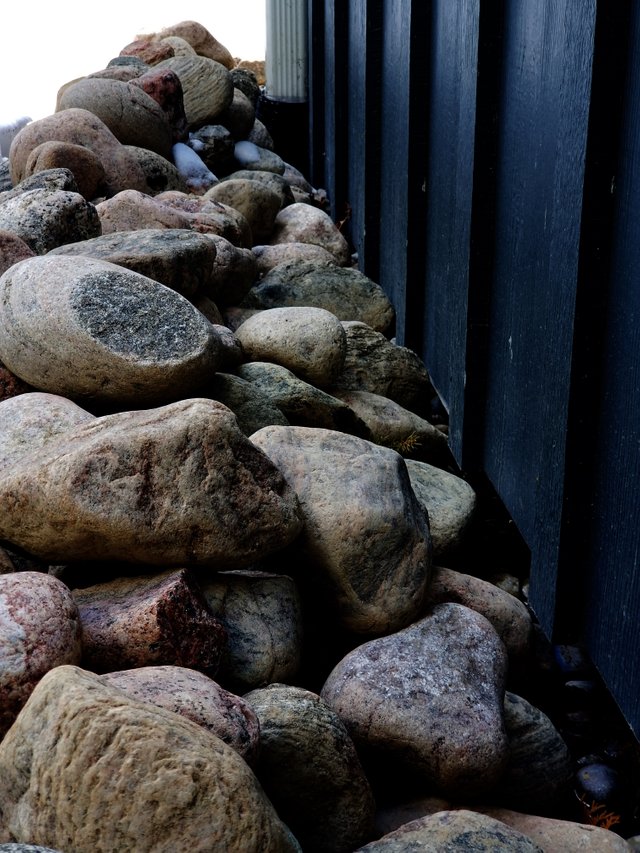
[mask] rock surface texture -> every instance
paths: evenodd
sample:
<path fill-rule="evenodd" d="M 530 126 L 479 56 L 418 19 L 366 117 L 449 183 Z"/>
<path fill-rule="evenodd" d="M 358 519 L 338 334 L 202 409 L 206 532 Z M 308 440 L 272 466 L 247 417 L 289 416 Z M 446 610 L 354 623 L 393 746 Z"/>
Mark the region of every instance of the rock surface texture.
<path fill-rule="evenodd" d="M 633 787 L 619 782 L 627 753 L 611 740 L 592 746 L 597 723 L 574 708 L 575 696 L 590 697 L 593 683 L 583 669 L 564 668 L 560 708 L 548 701 L 558 667 L 527 604 L 527 567 L 515 550 L 500 548 L 491 496 L 458 469 L 449 450 L 447 416 L 420 355 L 395 341 L 395 308 L 382 287 L 359 269 L 346 220 L 334 223 L 327 194 L 282 157 L 262 111 L 264 64 L 238 59 L 199 22 L 184 20 L 163 30 L 131 36 L 102 70 L 60 84 L 55 114 L 0 127 L 0 496 L 0 853 L 212 853 L 351 853 L 362 851 L 619 851 L 635 849 Z"/>

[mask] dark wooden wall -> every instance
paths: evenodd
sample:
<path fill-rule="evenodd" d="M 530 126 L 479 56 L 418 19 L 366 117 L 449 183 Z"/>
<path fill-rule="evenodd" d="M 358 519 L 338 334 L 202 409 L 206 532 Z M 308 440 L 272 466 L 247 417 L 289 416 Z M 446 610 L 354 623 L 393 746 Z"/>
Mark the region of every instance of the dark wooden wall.
<path fill-rule="evenodd" d="M 311 60 L 311 179 L 328 190 L 336 222 L 350 213 L 348 232 L 364 272 L 382 285 L 397 309 L 397 340 L 421 353 L 449 416 L 451 450 L 463 471 L 488 477 L 531 551 L 530 602 L 550 639 L 578 633 L 632 728 L 640 734 L 640 525 L 636 520 L 640 486 L 640 4 L 626 0 L 390 0 L 309 0 Z"/>

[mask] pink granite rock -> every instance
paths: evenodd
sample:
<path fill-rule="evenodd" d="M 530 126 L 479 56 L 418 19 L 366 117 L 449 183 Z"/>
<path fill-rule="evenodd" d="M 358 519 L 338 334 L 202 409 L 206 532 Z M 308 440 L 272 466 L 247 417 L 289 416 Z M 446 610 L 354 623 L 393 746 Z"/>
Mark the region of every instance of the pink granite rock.
<path fill-rule="evenodd" d="M 73 591 L 83 630 L 83 666 L 97 672 L 102 672 L 157 665 L 173 665 L 192 668 L 213 676 L 217 671 L 227 638 L 221 623 L 214 617 L 196 582 L 185 569 L 146 576 L 124 577 Z"/>
<path fill-rule="evenodd" d="M 138 86 L 158 103 L 166 115 L 172 130 L 172 142 L 184 141 L 188 136 L 188 127 L 184 107 L 182 85 L 178 76 L 171 70 L 154 68 L 131 81 L 132 85 Z"/>
<path fill-rule="evenodd" d="M 258 718 L 251 706 L 243 699 L 226 690 L 203 673 L 183 666 L 157 665 L 106 673 L 103 677 L 104 682 L 120 689 L 133 698 L 174 712 L 196 723 L 217 736 L 236 751 L 251 765 L 256 763 L 259 748 L 260 730 Z"/>
<path fill-rule="evenodd" d="M 81 625 L 76 604 L 69 589 L 60 581 L 46 574 L 27 571 L 0 575 L 0 737 L 6 732 L 38 682 L 47 671 L 64 664 L 78 664 L 81 658 Z"/>
<path fill-rule="evenodd" d="M 29 247 L 25 241 L 12 231 L 2 229 L 0 232 L 0 276 L 8 269 L 16 263 L 29 257 L 33 257 L 36 253 Z"/>

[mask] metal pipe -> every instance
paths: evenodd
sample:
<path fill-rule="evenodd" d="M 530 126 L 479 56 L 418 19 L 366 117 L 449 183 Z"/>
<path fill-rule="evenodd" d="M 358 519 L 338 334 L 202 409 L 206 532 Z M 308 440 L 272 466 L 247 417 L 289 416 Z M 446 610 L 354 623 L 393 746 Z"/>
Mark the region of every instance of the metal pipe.
<path fill-rule="evenodd" d="M 268 98 L 274 100 L 295 103 L 306 102 L 307 95 L 307 0 L 266 0 L 266 24 L 265 93 Z"/>

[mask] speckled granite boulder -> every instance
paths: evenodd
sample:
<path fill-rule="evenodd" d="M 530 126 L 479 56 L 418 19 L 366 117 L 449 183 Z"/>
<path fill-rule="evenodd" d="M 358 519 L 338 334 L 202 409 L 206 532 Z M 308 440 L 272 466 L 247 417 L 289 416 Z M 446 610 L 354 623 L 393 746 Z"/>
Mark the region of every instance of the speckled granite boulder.
<path fill-rule="evenodd" d="M 101 224 L 96 208 L 78 192 L 40 190 L 34 189 L 16 196 L 0 205 L 0 229 L 8 231 L 20 238 L 37 254 L 41 255 L 62 244 L 97 237 L 101 232 Z"/>
<path fill-rule="evenodd" d="M 65 245 L 51 251 L 50 255 L 83 255 L 111 262 L 159 282 L 189 298 L 202 288 L 207 287 L 211 278 L 216 255 L 216 245 L 205 236 L 188 229 L 146 229 L 141 231 L 119 232 L 102 235 L 93 239 Z"/>
<path fill-rule="evenodd" d="M 227 645 L 218 676 L 221 682 L 237 693 L 277 681 L 289 681 L 297 675 L 300 664 L 303 627 L 301 599 L 296 585 L 290 577 L 257 570 L 245 570 L 233 572 L 219 572 L 213 578 L 200 578 L 200 586 L 209 607 L 227 631 Z"/>
<path fill-rule="evenodd" d="M 477 853 L 493 853 L 493 851 L 508 851 L 512 853 L 544 853 L 543 848 L 539 846 L 526 835 L 495 819 L 479 813 L 467 810 L 454 810 L 441 812 L 411 821 L 379 839 L 359 848 L 357 853 L 406 853 L 415 849 L 427 853 L 443 853 L 443 851 L 477 851 Z"/>
<path fill-rule="evenodd" d="M 304 689 L 283 684 L 272 684 L 265 688 L 251 691 L 244 697 L 258 715 L 261 734 L 261 748 L 256 773 L 279 814 L 292 830 L 306 852 L 313 853 L 331 851 L 347 853 L 371 837 L 374 808 L 373 795 L 352 741 L 342 721 L 316 694 Z"/>
<path fill-rule="evenodd" d="M 303 581 L 310 585 L 315 606 L 322 602 L 348 631 L 372 635 L 394 630 L 407 625 L 418 615 L 428 584 L 431 566 L 430 539 L 426 517 L 411 488 L 403 459 L 399 454 L 357 437 L 326 429 L 269 426 L 251 436 L 251 441 L 269 456 L 298 496 L 304 524 L 302 534 L 293 547 L 306 566 Z"/>
<path fill-rule="evenodd" d="M 139 406 L 163 402 L 193 393 L 203 378 L 216 369 L 219 361 L 220 344 L 212 326 L 183 296 L 151 279 L 106 261 L 82 256 L 72 257 L 49 255 L 23 261 L 7 270 L 0 280 L 0 359 L 18 376 L 40 390 L 80 399 L 101 399 Z"/>
<path fill-rule="evenodd" d="M 340 661 L 329 675 L 320 695 L 343 719 L 357 747 L 369 755 L 387 759 L 396 765 L 398 773 L 413 773 L 438 791 L 459 797 L 488 792 L 499 780 L 508 759 L 508 742 L 503 719 L 503 700 L 507 661 L 504 646 L 487 619 L 467 608 L 453 603 L 436 606 L 429 615 L 407 628 L 389 636 L 372 640 L 356 648 Z"/>
<path fill-rule="evenodd" d="M 212 676 L 217 672 L 226 643 L 226 633 L 220 622 L 213 616 L 195 579 L 185 569 L 155 574 L 120 578 L 74 590 L 73 595 L 82 622 L 83 640 L 82 665 L 93 671 L 100 672 L 158 665 L 173 665 L 192 668 Z"/>
<path fill-rule="evenodd" d="M 247 361 L 260 361 L 273 362 L 287 368 L 305 381 L 322 388 L 332 384 L 341 371 L 344 363 L 346 347 L 346 337 L 343 327 L 335 315 L 324 309 L 309 307 L 285 307 L 265 310 L 249 318 L 235 331 L 245 352 Z"/>
<path fill-rule="evenodd" d="M 69 589 L 60 581 L 48 575 L 28 571 L 0 575 L 0 738 L 8 730 L 38 682 L 47 671 L 64 664 L 79 664 L 81 657 L 81 626 L 78 611 Z"/>
<path fill-rule="evenodd" d="M 252 772 L 236 752 L 211 733 L 172 712 L 133 700 L 121 691 L 104 683 L 99 676 L 65 665 L 45 675 L 0 747 L 0 795 L 4 823 L 15 840 L 51 846 L 63 850 L 173 851 L 258 850 L 282 853 L 301 849 L 274 810 Z"/>
<path fill-rule="evenodd" d="M 116 687 L 138 701 L 149 703 L 177 713 L 216 735 L 252 765 L 256 762 L 259 746 L 259 722 L 254 710 L 245 700 L 227 691 L 205 674 L 184 666 L 156 665 L 106 673 L 102 676 L 105 683 Z"/>
<path fill-rule="evenodd" d="M 296 496 L 272 462 L 241 433 L 233 413 L 219 402 L 194 398 L 156 409 L 111 414 L 76 427 L 11 467 L 0 481 L 0 499 L 4 508 L 0 518 L 0 538 L 58 564 L 81 560 L 117 560 L 161 566 L 209 565 L 220 569 L 244 566 L 289 544 L 302 528 Z"/>

